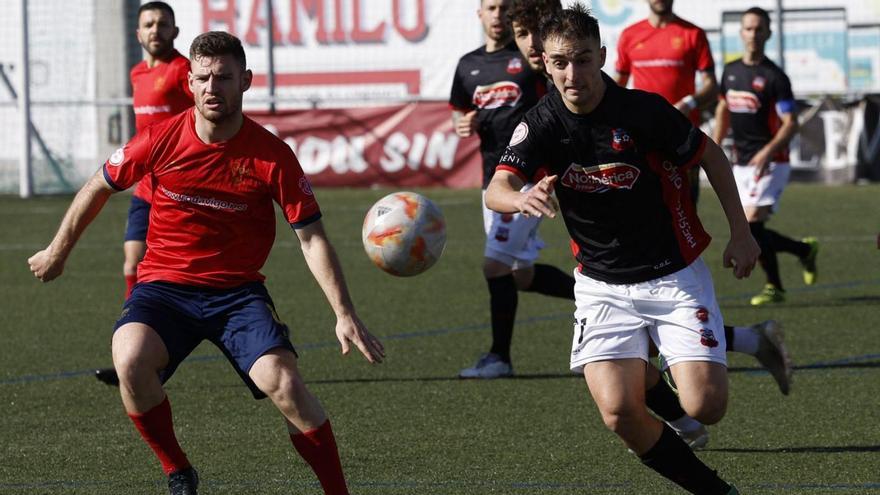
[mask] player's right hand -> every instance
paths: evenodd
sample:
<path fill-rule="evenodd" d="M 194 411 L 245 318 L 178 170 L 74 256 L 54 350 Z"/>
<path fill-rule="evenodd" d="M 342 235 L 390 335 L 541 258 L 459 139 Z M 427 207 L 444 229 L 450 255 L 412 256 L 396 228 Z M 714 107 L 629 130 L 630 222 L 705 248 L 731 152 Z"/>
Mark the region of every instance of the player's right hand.
<path fill-rule="evenodd" d="M 478 111 L 472 110 L 466 113 L 465 113 L 456 121 L 455 130 L 456 134 L 461 137 L 470 137 L 476 132 L 477 120 L 476 116 Z"/>
<path fill-rule="evenodd" d="M 368 331 L 364 323 L 355 315 L 338 317 L 336 328 L 336 334 L 341 346 L 343 355 L 347 355 L 350 351 L 350 344 L 354 344 L 358 349 L 370 363 L 381 363 L 385 356 L 384 346 L 379 340 Z"/>
<path fill-rule="evenodd" d="M 37 279 L 43 282 L 48 282 L 53 280 L 62 274 L 64 267 L 64 261 L 53 254 L 51 250 L 47 248 L 36 253 L 27 260 L 31 271 Z"/>
<path fill-rule="evenodd" d="M 521 194 L 518 206 L 519 211 L 525 215 L 540 218 L 544 216 L 555 218 L 559 206 L 553 194 L 554 188 L 554 184 L 559 177 L 556 175 L 544 177 L 529 190 Z"/>

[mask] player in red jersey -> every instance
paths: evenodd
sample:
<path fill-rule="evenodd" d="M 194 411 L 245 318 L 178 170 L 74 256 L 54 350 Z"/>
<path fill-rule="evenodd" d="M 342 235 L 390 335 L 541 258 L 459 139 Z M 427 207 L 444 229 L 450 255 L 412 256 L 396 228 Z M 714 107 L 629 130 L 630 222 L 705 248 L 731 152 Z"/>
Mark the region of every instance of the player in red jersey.
<path fill-rule="evenodd" d="M 150 2 L 142 5 L 138 12 L 137 38 L 145 53 L 144 60 L 133 67 L 130 72 L 136 129 L 139 134 L 149 125 L 181 112 L 193 105 L 193 97 L 188 84 L 189 61 L 174 48 L 174 42 L 180 30 L 176 27 L 174 12 L 165 2 Z M 132 198 L 124 245 L 125 260 L 123 269 L 126 282 L 126 299 L 137 280 L 137 265 L 142 260 L 146 250 L 146 237 L 152 192 L 150 176 L 146 176 L 137 185 Z"/>
<path fill-rule="evenodd" d="M 661 95 L 689 118 L 696 127 L 700 125 L 699 107 L 715 101 L 717 92 L 717 83 L 714 71 L 714 62 L 705 32 L 697 26 L 675 15 L 672 10 L 673 0 L 648 0 L 650 11 L 648 18 L 629 26 L 622 32 L 617 44 L 616 83 L 626 87 L 631 75 L 634 88 L 657 93 Z M 689 174 L 693 202 L 697 201 L 699 193 L 699 167 L 694 167 Z M 700 78 L 700 89 L 696 90 L 695 77 L 698 73 Z"/>
<path fill-rule="evenodd" d="M 135 117 L 136 131 L 141 132 L 149 125 L 167 118 L 193 106 L 193 97 L 188 84 L 189 61 L 174 48 L 174 43 L 179 31 L 175 24 L 174 12 L 168 4 L 158 1 L 142 4 L 138 11 L 137 38 L 145 53 L 144 60 L 133 67 L 130 73 Z M 129 297 L 132 288 L 137 281 L 137 267 L 146 252 L 146 238 L 152 197 L 151 178 L 148 174 L 136 186 L 131 200 L 124 239 L 124 259 L 123 272 L 126 285 L 125 298 Z M 97 369 L 95 375 L 98 380 L 111 385 L 118 385 L 118 378 L 113 368 Z"/>
<path fill-rule="evenodd" d="M 274 203 L 278 204 L 299 239 L 306 262 L 337 316 L 336 334 L 345 355 L 353 343 L 370 362 L 381 362 L 385 354 L 381 342 L 369 333 L 355 312 L 336 254 L 323 229 L 320 208 L 294 154 L 287 145 L 241 113 L 242 96 L 252 79 L 240 41 L 226 32 L 209 32 L 196 37 L 190 50 L 191 68 L 189 83 L 195 97 L 195 108 L 148 127 L 115 153 L 78 193 L 50 245 L 27 260 L 33 273 L 44 283 L 60 276 L 73 245 L 113 192 L 126 189 L 148 174 L 152 174 L 154 198 L 145 257 L 139 268 L 140 278 L 117 321 L 112 343 L 114 364 L 120 376 L 120 390 L 125 410 L 142 436 L 160 460 L 172 494 L 196 494 L 198 476 L 175 438 L 170 406 L 162 384 L 201 341 L 207 339 L 219 347 L 257 399 L 268 396 L 284 416 L 292 443 L 316 474 L 326 494 L 348 494 L 331 426 L 323 409 L 303 384 L 287 326 L 280 321 L 259 274 L 275 239 Z"/>

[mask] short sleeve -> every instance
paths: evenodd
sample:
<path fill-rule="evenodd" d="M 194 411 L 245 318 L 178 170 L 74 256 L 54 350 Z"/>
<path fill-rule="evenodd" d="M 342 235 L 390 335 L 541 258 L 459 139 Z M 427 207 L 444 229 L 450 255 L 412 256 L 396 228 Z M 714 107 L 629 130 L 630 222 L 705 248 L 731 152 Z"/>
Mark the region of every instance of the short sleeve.
<path fill-rule="evenodd" d="M 127 144 L 113 153 L 104 164 L 103 173 L 105 180 L 115 189 L 121 191 L 127 189 L 133 185 L 151 170 L 152 161 L 150 157 L 151 149 L 150 143 L 151 129 L 147 128 L 133 137 Z"/>
<path fill-rule="evenodd" d="M 293 152 L 288 148 L 282 152 L 277 160 L 273 165 L 271 184 L 273 198 L 280 206 L 287 222 L 295 229 L 305 227 L 321 218 L 321 212 L 310 183 Z"/>
<path fill-rule="evenodd" d="M 779 115 L 795 113 L 796 105 L 790 81 L 788 77 L 780 70 L 779 75 L 780 76 L 775 79 L 774 90 L 776 98 L 776 111 Z"/>
<path fill-rule="evenodd" d="M 509 143 L 499 161 L 496 170 L 506 170 L 514 173 L 526 182 L 534 182 L 535 177 L 547 155 L 544 151 L 546 144 L 544 128 L 533 112 L 529 112 L 514 130 Z"/>
<path fill-rule="evenodd" d="M 461 66 L 459 62 L 459 66 L 456 69 L 453 79 L 449 102 L 450 107 L 457 110 L 468 111 L 473 108 L 472 95 L 468 94 L 461 78 Z"/>
<path fill-rule="evenodd" d="M 704 30 L 698 28 L 696 36 L 694 51 L 696 55 L 695 66 L 698 71 L 709 71 L 714 69 L 714 62 L 707 36 Z"/>
<path fill-rule="evenodd" d="M 628 38 L 629 38 L 627 30 L 624 30 L 621 34 L 617 46 L 617 59 L 615 65 L 615 69 L 618 74 L 631 74 L 631 60 L 629 56 Z"/>
<path fill-rule="evenodd" d="M 643 106 L 648 116 L 644 121 L 650 122 L 651 128 L 643 130 L 643 139 L 647 145 L 647 151 L 658 151 L 673 162 L 675 166 L 684 168 L 696 164 L 702 155 L 706 142 L 707 136 L 692 124 L 689 119 L 659 95 L 651 94 L 646 94 L 647 100 Z"/>

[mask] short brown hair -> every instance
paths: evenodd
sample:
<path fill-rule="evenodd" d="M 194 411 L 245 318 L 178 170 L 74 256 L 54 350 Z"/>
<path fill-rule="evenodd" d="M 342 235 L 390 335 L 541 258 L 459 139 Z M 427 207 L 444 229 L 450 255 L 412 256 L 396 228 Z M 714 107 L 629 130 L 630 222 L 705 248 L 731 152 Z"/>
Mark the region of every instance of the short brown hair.
<path fill-rule="evenodd" d="M 540 29 L 542 41 L 546 41 L 551 38 L 557 38 L 565 40 L 581 40 L 589 38 L 594 38 L 601 43 L 600 31 L 598 21 L 581 2 L 577 1 L 566 9 L 542 20 Z"/>
<path fill-rule="evenodd" d="M 218 31 L 210 31 L 197 36 L 193 41 L 190 48 L 189 58 L 194 61 L 203 57 L 216 57 L 226 55 L 232 55 L 239 63 L 242 70 L 245 70 L 247 66 L 245 53 L 240 40 L 236 37 L 226 32 Z"/>

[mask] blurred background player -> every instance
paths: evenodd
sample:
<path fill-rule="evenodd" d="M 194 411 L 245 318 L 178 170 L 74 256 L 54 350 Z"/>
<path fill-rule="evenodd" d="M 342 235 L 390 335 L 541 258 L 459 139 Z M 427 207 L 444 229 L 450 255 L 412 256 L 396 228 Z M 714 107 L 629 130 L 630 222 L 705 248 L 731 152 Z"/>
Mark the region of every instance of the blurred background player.
<path fill-rule="evenodd" d="M 455 71 L 450 97 L 455 131 L 461 137 L 479 136 L 483 167 L 483 195 L 498 161 L 522 115 L 546 92 L 546 78 L 542 71 L 536 71 L 524 60 L 512 39 L 510 27 L 506 14 L 510 4 L 510 0 L 482 0 L 477 13 L 483 27 L 486 44 L 462 57 Z M 574 278 L 553 266 L 535 263 L 543 243 L 537 232 L 541 219 L 517 214 L 502 214 L 490 211 L 483 202 L 484 227 L 487 236 L 483 269 L 490 295 L 492 342 L 489 352 L 481 356 L 474 366 L 460 370 L 460 378 L 498 378 L 513 375 L 510 352 L 514 324 L 518 301 L 518 289 L 573 300 Z"/>
<path fill-rule="evenodd" d="M 752 306 L 783 302 L 785 298 L 776 253 L 785 252 L 796 255 L 802 264 L 805 283 L 809 285 L 816 283 L 818 243 L 816 238 L 810 237 L 797 241 L 765 227 L 765 223 L 774 211 L 789 178 L 788 143 L 798 129 L 796 106 L 789 77 L 765 55 L 765 45 L 771 35 L 769 14 L 763 9 L 754 6 L 742 15 L 740 33 L 744 46 L 743 57 L 727 64 L 724 69 L 713 137 L 719 145 L 730 129 L 733 133 L 734 149 L 733 169 L 740 195 L 753 235 L 761 247 L 760 263 L 766 274 L 767 282 L 763 291 L 751 299 Z"/>
<path fill-rule="evenodd" d="M 149 247 L 140 267 L 141 279 L 125 303 L 112 340 L 113 361 L 121 379 L 120 390 L 125 411 L 160 461 L 172 495 L 195 495 L 199 477 L 174 435 L 170 404 L 163 385 L 179 365 L 204 339 L 218 346 L 256 398 L 269 397 L 285 419 L 290 441 L 315 473 L 326 494 L 343 495 L 348 492 L 330 422 L 318 400 L 309 392 L 299 373 L 288 327 L 280 321 L 260 273 L 275 240 L 275 202 L 298 237 L 305 261 L 337 318 L 335 333 L 345 355 L 353 344 L 371 362 L 380 362 L 385 355 L 381 343 L 369 333 L 355 312 L 337 256 L 323 228 L 320 208 L 291 148 L 242 113 L 242 96 L 253 81 L 240 40 L 225 32 L 210 32 L 195 37 L 190 52 L 191 62 L 190 87 L 196 96 L 195 107 L 145 129 L 115 153 L 76 195 L 50 245 L 27 260 L 33 274 L 44 283 L 59 277 L 78 238 L 114 192 L 126 189 L 151 171 L 154 178 L 154 213 L 147 239 Z"/>
<path fill-rule="evenodd" d="M 576 249 L 576 312 L 570 366 L 583 375 L 605 423 L 647 466 L 694 494 L 725 495 L 739 493 L 696 457 L 672 429 L 649 414 L 646 408 L 646 373 L 650 340 L 668 357 L 685 411 L 707 425 L 719 421 L 725 414 L 728 392 L 722 322 L 709 271 L 699 256 L 710 241 L 692 208 L 682 217 L 676 213 L 690 199 L 681 172 L 703 161 L 728 221 L 731 238 L 724 252 L 724 266 L 733 267 L 736 278 L 748 276 L 760 254 L 738 200 L 730 165 L 722 150 L 658 95 L 621 88 L 600 70 L 606 61 L 597 22 L 581 4 L 577 4 L 542 22 L 541 32 L 545 64 L 557 90 L 541 100 L 518 125 L 486 192 L 486 204 L 495 211 L 554 217 L 559 210 Z M 550 175 L 538 180 L 539 169 L 546 167 Z M 522 186 L 532 180 L 536 186 L 523 192 Z"/>
<path fill-rule="evenodd" d="M 144 60 L 133 67 L 130 72 L 136 132 L 140 133 L 149 125 L 167 118 L 193 106 L 193 97 L 188 84 L 189 61 L 174 48 L 174 41 L 179 33 L 172 8 L 166 3 L 157 1 L 143 4 L 138 11 L 137 39 L 144 51 Z M 129 297 L 132 287 L 137 283 L 137 267 L 146 252 L 146 241 L 152 197 L 151 175 L 146 175 L 136 186 L 131 199 L 124 241 L 124 259 L 123 272 L 126 285 L 125 299 Z M 96 379 L 111 385 L 118 385 L 118 378 L 113 368 L 96 369 Z"/>
<path fill-rule="evenodd" d="M 650 10 L 649 17 L 624 29 L 619 37 L 617 49 L 616 82 L 625 87 L 632 76 L 632 88 L 658 93 L 689 118 L 696 127 L 701 125 L 700 107 L 716 100 L 717 86 L 712 55 L 705 32 L 700 28 L 674 14 L 672 10 L 673 0 L 647 0 Z M 691 199 L 696 203 L 699 195 L 699 167 L 694 167 L 689 173 Z M 695 77 L 699 73 L 701 86 L 696 90 Z"/>

